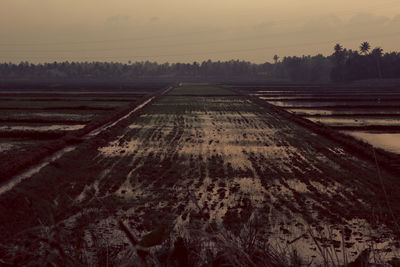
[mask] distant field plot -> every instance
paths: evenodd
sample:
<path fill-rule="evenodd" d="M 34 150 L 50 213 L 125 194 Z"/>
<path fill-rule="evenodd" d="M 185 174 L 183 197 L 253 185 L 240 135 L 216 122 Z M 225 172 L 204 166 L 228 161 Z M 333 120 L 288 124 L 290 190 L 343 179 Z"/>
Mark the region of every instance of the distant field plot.
<path fill-rule="evenodd" d="M 381 118 L 373 117 L 375 118 L 364 117 L 352 118 L 348 117 L 344 118 L 326 117 L 305 117 L 312 121 L 322 123 L 331 126 L 367 126 L 371 125 L 382 126 L 389 126 L 391 125 L 396 126 L 400 126 L 400 117 L 398 118 L 394 118 L 390 119 L 386 118 Z"/>
<path fill-rule="evenodd" d="M 200 96 L 209 95 L 235 95 L 235 93 L 227 89 L 215 86 L 201 85 L 183 85 L 183 86 L 175 88 L 171 91 L 170 91 L 169 95 L 191 95 L 196 96 L 196 95 Z"/>
<path fill-rule="evenodd" d="M 112 109 L 128 105 L 129 102 L 121 102 L 89 101 L 53 101 L 0 101 L 0 110 L 13 109 L 44 109 L 42 110 L 51 109 L 108 109 Z"/>
<path fill-rule="evenodd" d="M 267 101 L 267 102 L 275 105 L 287 108 L 308 108 L 313 109 L 317 108 L 318 109 L 326 107 L 333 108 L 331 109 L 338 108 L 344 109 L 361 108 L 361 107 L 368 108 L 366 107 L 377 109 L 388 109 L 386 108 L 394 109 L 399 107 L 399 103 L 393 102 L 364 101 L 360 100 L 358 101 L 341 101 L 333 102 L 321 101 L 323 102 L 313 101 Z M 262 96 L 261 99 L 264 100 Z"/>
<path fill-rule="evenodd" d="M 358 109 L 354 108 L 350 110 L 346 109 L 339 109 L 335 108 L 329 109 L 306 109 L 290 108 L 286 108 L 287 111 L 297 114 L 301 116 L 305 116 L 309 117 L 312 116 L 321 117 L 325 116 L 340 117 L 350 117 L 348 118 L 357 117 L 385 117 L 389 116 L 390 117 L 397 118 L 400 114 L 400 109 L 394 106 L 393 109 L 370 109 L 372 108 L 364 109 Z"/>
<path fill-rule="evenodd" d="M 27 123 L 21 124 L 23 123 L 15 124 L 17 123 L 1 124 L 0 122 L 0 132 L 3 131 L 10 131 L 8 132 L 17 131 L 38 131 L 42 132 L 51 131 L 68 131 L 81 129 L 86 125 L 75 124 L 77 125 L 63 125 L 51 124 L 35 123 L 33 126 L 31 123 Z"/>
<path fill-rule="evenodd" d="M 58 111 L 46 110 L 40 111 L 18 110 L 0 110 L 0 123 L 11 122 L 9 123 L 18 122 L 56 122 L 75 123 L 88 122 L 98 117 L 104 116 L 107 111 L 101 111 L 83 110 L 75 111 L 71 110 L 67 111 Z"/>
<path fill-rule="evenodd" d="M 28 150 L 33 146 L 46 144 L 47 141 L 43 140 L 28 140 L 13 138 L 0 138 L 0 158 L 2 154 L 6 154 L 11 151 L 23 151 Z"/>
<path fill-rule="evenodd" d="M 239 87 L 238 89 L 243 91 L 297 115 L 341 130 L 351 130 L 351 136 L 365 136 L 368 138 L 359 138 L 377 147 L 393 152 L 398 152 L 398 149 L 390 149 L 390 144 L 377 141 L 380 133 L 384 136 L 387 134 L 393 134 L 400 133 L 399 120 L 400 122 L 400 89 L 396 87 L 379 88 L 379 87 L 350 87 L 308 86 L 289 86 L 253 87 Z M 391 139 L 393 148 L 398 146 L 398 139 Z M 366 130 L 373 131 L 375 132 L 366 132 Z"/>
<path fill-rule="evenodd" d="M 68 134 L 73 134 L 79 131 L 85 132 L 84 128 L 89 129 L 99 121 L 105 120 L 112 117 L 116 113 L 140 102 L 144 96 L 143 92 L 129 92 L 119 91 L 114 93 L 106 91 L 87 91 L 71 90 L 67 91 L 31 90 L 11 90 L 7 91 L 0 91 L 0 141 L 2 145 L 3 151 L 0 155 L 0 160 L 4 163 L 8 161 L 18 161 L 18 157 L 22 156 L 26 152 L 26 159 L 39 153 L 44 156 L 46 148 L 61 147 L 60 142 L 56 147 L 53 143 L 59 141 Z"/>

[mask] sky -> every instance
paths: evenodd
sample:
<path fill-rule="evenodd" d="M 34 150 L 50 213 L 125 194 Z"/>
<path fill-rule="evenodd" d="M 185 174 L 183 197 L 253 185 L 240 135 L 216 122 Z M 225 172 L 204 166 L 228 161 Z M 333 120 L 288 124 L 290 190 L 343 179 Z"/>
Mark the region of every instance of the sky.
<path fill-rule="evenodd" d="M 244 60 L 256 63 L 271 62 L 275 54 L 281 57 L 323 54 L 330 55 L 335 44 L 340 42 L 345 48 L 358 49 L 360 42 L 369 41 L 372 47 L 380 46 L 387 52 L 400 50 L 400 0 L 259 0 L 140 0 L 0 0 L 0 62 L 15 62 L 28 61 L 34 63 L 61 61 L 106 61 L 113 62 L 156 61 L 160 63 L 169 62 L 200 62 L 206 60 Z"/>

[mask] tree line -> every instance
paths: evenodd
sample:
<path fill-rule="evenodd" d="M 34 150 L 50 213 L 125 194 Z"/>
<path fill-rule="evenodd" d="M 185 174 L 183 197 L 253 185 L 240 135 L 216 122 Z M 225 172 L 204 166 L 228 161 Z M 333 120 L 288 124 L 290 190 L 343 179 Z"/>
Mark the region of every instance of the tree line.
<path fill-rule="evenodd" d="M 147 61 L 141 62 L 130 62 L 126 64 L 113 62 L 57 62 L 41 64 L 32 64 L 28 62 L 22 62 L 18 64 L 8 63 L 0 63 L 0 79 L 4 80 L 23 79 L 61 79 L 72 80 L 109 79 L 132 80 L 139 79 L 144 77 L 165 79 L 184 78 L 219 79 L 248 78 L 302 82 L 343 82 L 368 79 L 393 79 L 400 78 L 400 52 L 384 53 L 381 47 L 372 48 L 368 42 L 363 42 L 357 50 L 346 49 L 341 44 L 335 44 L 332 55 L 326 56 L 320 54 L 313 56 L 287 56 L 280 59 L 278 55 L 273 56 L 274 63 L 266 62 L 262 64 L 256 64 L 246 61 L 233 60 L 227 61 L 213 61 L 209 60 L 201 62 L 185 63 L 160 63 Z"/>

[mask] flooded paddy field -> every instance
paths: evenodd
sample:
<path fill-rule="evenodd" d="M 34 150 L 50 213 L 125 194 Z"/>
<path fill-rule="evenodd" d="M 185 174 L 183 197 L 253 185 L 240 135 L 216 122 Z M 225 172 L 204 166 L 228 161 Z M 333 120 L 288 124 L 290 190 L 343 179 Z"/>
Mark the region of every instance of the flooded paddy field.
<path fill-rule="evenodd" d="M 275 109 L 253 103 L 248 97 L 221 90 L 220 95 L 210 94 L 209 87 L 201 93 L 202 86 L 196 88 L 183 86 L 167 95 L 162 96 L 145 108 L 136 116 L 130 116 L 106 131 L 93 137 L 0 196 L 0 234 L 3 245 L 8 244 L 11 252 L 16 246 L 36 246 L 26 238 L 31 235 L 41 237 L 44 228 L 54 231 L 72 257 L 86 256 L 81 260 L 96 265 L 106 249 L 117 259 L 129 257 L 129 241 L 119 225 L 124 223 L 139 240 L 154 232 L 163 232 L 165 243 L 178 237 L 190 238 L 192 229 L 205 234 L 215 231 L 229 233 L 243 239 L 256 227 L 256 242 L 282 246 L 289 251 L 296 249 L 305 262 L 321 261 L 321 251 L 348 255 L 349 260 L 355 259 L 364 249 L 372 246 L 379 255 L 391 258 L 397 253 L 396 222 L 391 215 L 400 216 L 399 197 L 400 183 L 397 177 L 382 170 L 380 180 L 375 166 L 350 154 L 338 144 L 314 133 L 281 116 Z M 198 90 L 195 96 L 188 96 L 192 90 Z"/>
<path fill-rule="evenodd" d="M 81 129 L 86 126 L 85 125 L 79 124 L 72 125 L 68 125 L 48 124 L 36 123 L 33 125 L 29 123 L 18 123 L 20 124 L 12 123 L 7 123 L 6 125 L 2 124 L 0 124 L 0 131 L 10 131 L 8 132 L 16 131 L 39 131 L 43 132 L 48 131 L 69 131 Z"/>
<path fill-rule="evenodd" d="M 24 124 L 27 128 L 31 122 L 33 128 L 39 123 L 60 123 L 64 122 L 68 124 L 85 124 L 110 112 L 127 106 L 131 103 L 133 103 L 140 99 L 142 95 L 118 92 L 114 95 L 109 93 L 92 91 L 86 92 L 74 91 L 64 92 L 32 91 L 0 91 L 0 121 L 2 129 L 8 127 L 5 124 L 9 123 L 10 128 L 22 128 L 15 124 L 19 122 Z"/>
<path fill-rule="evenodd" d="M 348 134 L 373 145 L 373 146 L 397 153 L 398 139 L 394 138 L 390 138 L 390 142 L 385 142 L 384 144 L 380 141 L 383 137 L 389 137 L 387 134 L 393 134 L 400 133 L 399 122 L 400 124 L 400 89 L 396 87 L 384 87 L 380 88 L 368 87 L 349 87 L 339 86 L 330 88 L 326 86 L 312 87 L 302 86 L 294 87 L 288 86 L 286 89 L 281 87 L 265 89 L 267 88 L 246 88 L 242 90 L 271 104 L 281 107 L 290 112 L 316 122 L 342 130 L 352 130 Z M 380 132 L 382 138 L 370 138 L 373 137 L 378 137 Z M 393 149 L 389 148 L 392 143 Z"/>
<path fill-rule="evenodd" d="M 19 151 L 26 150 L 28 151 L 30 147 L 40 144 L 42 145 L 46 143 L 45 139 L 41 141 L 39 140 L 27 140 L 15 138 L 1 138 L 0 141 L 0 155 L 7 152 L 19 150 Z"/>
<path fill-rule="evenodd" d="M 94 89 L 90 90 L 81 90 L 78 85 L 76 88 L 68 88 L 68 90 L 60 90 L 56 89 L 48 90 L 29 89 L 19 90 L 0 89 L 0 142 L 2 146 L 0 157 L 1 166 L 5 166 L 0 172 L 0 182 L 4 181 L 11 175 L 9 169 L 12 169 L 11 173 L 17 173 L 22 165 L 26 166 L 65 146 L 71 142 L 78 142 L 80 137 L 115 118 L 139 104 L 153 92 L 153 89 L 146 93 L 144 89 L 135 91 L 107 91 Z M 8 143 L 9 139 L 14 141 Z M 163 89 L 159 86 L 158 90 Z M 23 146 L 15 144 L 24 144 Z"/>
<path fill-rule="evenodd" d="M 37 111 L 17 110 L 0 110 L 0 122 L 8 122 L 12 123 L 15 122 L 42 121 L 47 122 L 56 122 L 58 121 L 68 123 L 83 122 L 87 123 L 96 118 L 106 115 L 108 111 L 78 110 L 64 110 L 57 111 L 49 110 Z"/>

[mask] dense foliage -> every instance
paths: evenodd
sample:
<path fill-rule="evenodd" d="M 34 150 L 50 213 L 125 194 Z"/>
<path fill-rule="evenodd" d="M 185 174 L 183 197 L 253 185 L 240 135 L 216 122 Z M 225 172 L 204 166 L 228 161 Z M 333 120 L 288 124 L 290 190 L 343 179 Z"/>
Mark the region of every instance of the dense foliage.
<path fill-rule="evenodd" d="M 112 79 L 133 80 L 148 77 L 164 79 L 185 78 L 218 79 L 249 78 L 254 77 L 268 79 L 302 82 L 324 82 L 333 81 L 338 82 L 380 78 L 391 79 L 400 78 L 400 53 L 396 52 L 386 53 L 379 47 L 375 48 L 370 52 L 370 46 L 369 42 L 363 42 L 360 47 L 360 52 L 346 49 L 339 44 L 334 47 L 334 53 L 327 57 L 320 54 L 313 56 L 304 56 L 300 57 L 294 56 L 283 57 L 280 62 L 278 55 L 274 55 L 274 63 L 255 64 L 244 61 L 234 60 L 222 62 L 220 61 L 214 62 L 210 60 L 200 63 L 196 62 L 190 63 L 167 63 L 159 64 L 155 62 L 136 62 L 127 64 L 110 62 L 59 62 L 40 64 L 31 64 L 27 62 L 22 62 L 18 64 L 8 63 L 0 64 L 0 78 L 4 80 L 9 79 L 65 79 L 69 80 L 90 79 Z"/>

